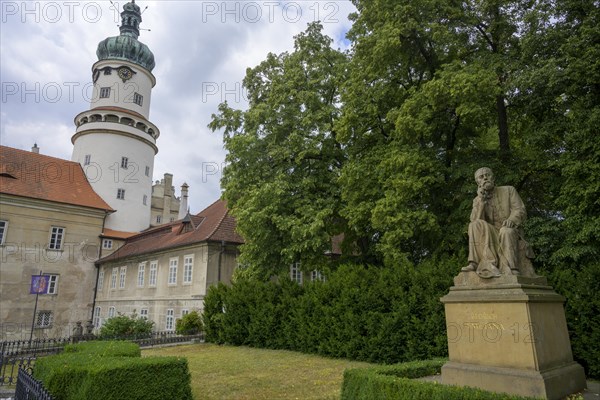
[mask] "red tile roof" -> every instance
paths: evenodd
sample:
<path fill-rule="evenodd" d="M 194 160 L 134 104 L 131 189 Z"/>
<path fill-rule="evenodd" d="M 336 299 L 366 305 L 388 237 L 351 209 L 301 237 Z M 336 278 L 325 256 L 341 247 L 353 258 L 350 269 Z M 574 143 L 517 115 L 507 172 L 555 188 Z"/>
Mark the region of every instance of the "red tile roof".
<path fill-rule="evenodd" d="M 126 258 L 179 247 L 204 242 L 219 242 L 224 241 L 230 243 L 243 244 L 243 238 L 235 231 L 236 225 L 235 219 L 229 213 L 225 201 L 219 199 L 198 214 L 174 222 L 149 229 L 127 239 L 123 246 L 113 253 L 99 260 L 100 263 Z M 191 224 L 191 229 L 185 229 L 185 224 Z"/>
<path fill-rule="evenodd" d="M 137 232 L 131 232 L 119 231 L 106 228 L 104 228 L 104 229 L 101 236 L 103 237 L 119 239 L 125 239 L 137 234 Z"/>
<path fill-rule="evenodd" d="M 79 163 L 0 145 L 0 193 L 24 197 L 44 200 L 111 211 L 114 211 L 93 189 L 86 177 L 84 172 Z"/>

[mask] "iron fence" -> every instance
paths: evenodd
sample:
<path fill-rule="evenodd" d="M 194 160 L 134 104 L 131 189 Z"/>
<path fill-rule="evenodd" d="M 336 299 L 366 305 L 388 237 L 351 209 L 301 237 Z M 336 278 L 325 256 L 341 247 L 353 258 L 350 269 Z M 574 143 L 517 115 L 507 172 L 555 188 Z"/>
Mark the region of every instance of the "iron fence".
<path fill-rule="evenodd" d="M 19 368 L 18 375 L 14 399 L 17 400 L 55 400 L 46 390 L 41 381 L 36 380 L 27 369 Z"/>

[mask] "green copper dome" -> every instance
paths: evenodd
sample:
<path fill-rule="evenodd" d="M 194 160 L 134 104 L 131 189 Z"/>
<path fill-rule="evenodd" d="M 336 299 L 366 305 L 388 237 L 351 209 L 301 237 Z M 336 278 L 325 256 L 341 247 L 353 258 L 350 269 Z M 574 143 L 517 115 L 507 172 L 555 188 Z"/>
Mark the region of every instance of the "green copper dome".
<path fill-rule="evenodd" d="M 139 65 L 150 71 L 155 67 L 154 55 L 146 45 L 137 40 L 139 33 L 139 25 L 142 21 L 140 9 L 135 3 L 135 0 L 132 0 L 132 2 L 125 4 L 123 8 L 124 10 L 121 14 L 122 22 L 120 28 L 120 35 L 107 38 L 99 43 L 96 54 L 99 60 L 114 59 L 129 61 Z"/>

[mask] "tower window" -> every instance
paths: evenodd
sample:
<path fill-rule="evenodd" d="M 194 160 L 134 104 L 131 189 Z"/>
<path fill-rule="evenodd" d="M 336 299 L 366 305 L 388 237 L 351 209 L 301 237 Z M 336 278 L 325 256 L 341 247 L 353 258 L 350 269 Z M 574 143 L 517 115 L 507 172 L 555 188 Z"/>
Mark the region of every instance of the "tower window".
<path fill-rule="evenodd" d="M 104 70 L 104 75 L 111 75 L 111 71 L 112 71 L 110 67 L 105 69 Z"/>
<path fill-rule="evenodd" d="M 118 189 L 117 192 L 117 199 L 119 199 L 124 200 L 125 198 L 125 189 Z"/>
<path fill-rule="evenodd" d="M 126 157 L 122 157 L 121 162 L 121 168 L 126 169 L 128 168 L 128 158 Z"/>
<path fill-rule="evenodd" d="M 85 166 L 90 165 L 91 161 L 91 155 L 87 154 L 89 155 L 85 155 L 84 160 L 84 164 Z"/>
<path fill-rule="evenodd" d="M 134 103 L 140 106 L 142 106 L 143 102 L 143 96 L 138 93 L 134 93 L 134 97 L 133 99 Z"/>
<path fill-rule="evenodd" d="M 147 205 L 147 195 L 143 195 L 143 205 Z"/>
<path fill-rule="evenodd" d="M 147 166 L 145 168 L 145 174 L 146 176 L 150 176 L 150 168 L 151 167 Z"/>
<path fill-rule="evenodd" d="M 108 98 L 110 97 L 111 89 L 110 87 L 102 87 L 100 90 L 100 98 Z"/>

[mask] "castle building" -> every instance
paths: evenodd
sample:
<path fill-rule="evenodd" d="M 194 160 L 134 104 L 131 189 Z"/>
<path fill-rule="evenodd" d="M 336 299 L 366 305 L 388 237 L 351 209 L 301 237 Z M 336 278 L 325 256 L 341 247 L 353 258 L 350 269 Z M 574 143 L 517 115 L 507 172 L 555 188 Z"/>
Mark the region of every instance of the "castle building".
<path fill-rule="evenodd" d="M 97 293 L 94 311 L 94 325 L 100 328 L 106 319 L 120 314 L 131 315 L 135 313 L 154 322 L 154 329 L 160 331 L 174 331 L 176 320 L 191 311 L 203 312 L 204 298 L 210 286 L 221 282 L 229 285 L 234 271 L 237 266 L 238 247 L 244 241 L 235 231 L 236 221 L 230 214 L 224 201 L 218 200 L 196 215 L 188 214 L 182 219 L 149 229 L 126 239 L 125 243 L 117 250 L 97 261 L 98 270 Z"/>
<path fill-rule="evenodd" d="M 151 213 L 150 226 L 157 226 L 184 218 L 188 211 L 188 192 L 189 186 L 185 182 L 181 187 L 181 197 L 175 197 L 175 189 L 173 185 L 173 175 L 165 172 L 163 180 L 156 181 L 152 188 Z"/>
<path fill-rule="evenodd" d="M 72 137 L 73 149 L 71 161 L 40 155 L 37 145 L 29 152 L 0 145 L 0 312 L 1 340 L 69 336 L 75 325 L 93 319 L 97 328 L 105 320 L 119 312 L 129 314 L 136 312 L 154 321 L 156 330 L 173 330 L 175 320 L 190 311 L 203 309 L 203 299 L 210 285 L 220 282 L 229 283 L 237 265 L 238 247 L 244 241 L 235 231 L 235 221 L 221 199 L 194 216 L 188 210 L 188 184 L 181 185 L 181 197 L 176 197 L 172 174 L 167 173 L 153 185 L 154 158 L 158 151 L 159 130 L 149 119 L 151 92 L 157 81 L 152 72 L 155 65 L 154 56 L 147 46 L 138 41 L 141 10 L 133 0 L 123 6 L 120 35 L 104 39 L 97 47 L 98 61 L 92 65 L 93 97 L 89 110 L 79 113 L 74 119 L 76 130 Z"/>
<path fill-rule="evenodd" d="M 0 340 L 24 340 L 51 337 L 69 336 L 76 323 L 90 319 L 97 273 L 94 262 L 98 258 L 101 234 L 106 216 L 115 211 L 92 189 L 79 163 L 39 154 L 39 149 L 36 145 L 32 152 L 0 146 L 0 328 Z M 44 288 L 39 285 L 36 294 L 32 293 L 34 277 L 42 275 L 46 277 Z"/>
<path fill-rule="evenodd" d="M 72 160 L 79 163 L 83 168 L 93 188 L 116 212 L 107 217 L 105 227 L 117 231 L 138 232 L 149 227 L 151 212 L 151 190 L 155 156 L 158 152 L 157 141 L 160 131 L 149 119 L 152 88 L 156 85 L 156 79 L 152 73 L 155 63 L 153 54 L 147 46 L 139 41 L 139 26 L 142 20 L 140 9 L 134 0 L 124 5 L 121 17 L 120 35 L 107 38 L 99 43 L 96 54 L 99 60 L 92 66 L 93 95 L 89 110 L 79 113 L 74 119 L 76 131 L 72 138 L 73 147 Z"/>

